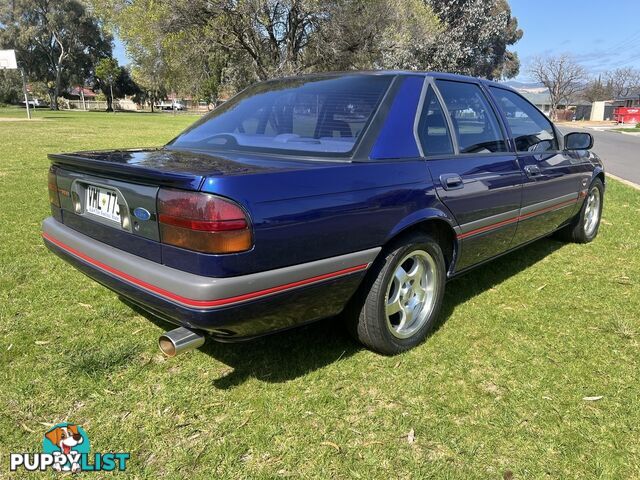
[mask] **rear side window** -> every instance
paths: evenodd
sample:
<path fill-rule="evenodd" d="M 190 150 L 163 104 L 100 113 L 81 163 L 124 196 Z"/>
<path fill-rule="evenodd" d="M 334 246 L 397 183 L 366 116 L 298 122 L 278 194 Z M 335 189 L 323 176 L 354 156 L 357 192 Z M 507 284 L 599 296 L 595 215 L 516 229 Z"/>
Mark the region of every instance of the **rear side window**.
<path fill-rule="evenodd" d="M 554 130 L 549 120 L 536 108 L 517 94 L 502 88 L 490 87 L 492 94 L 496 99 L 506 118 L 516 145 L 516 151 L 521 152 L 541 152 L 558 150 L 558 145 Z"/>
<path fill-rule="evenodd" d="M 478 85 L 469 83 L 441 80 L 437 80 L 437 85 L 451 118 L 459 148 L 459 153 L 483 153 L 504 152 L 509 151 L 496 116 L 487 99 Z"/>
<path fill-rule="evenodd" d="M 391 76 L 357 75 L 346 75 L 341 77 L 309 77 L 271 81 L 254 85 L 215 110 L 179 136 L 170 144 L 174 147 L 220 150 L 226 149 L 259 151 L 306 152 L 316 154 L 346 154 L 351 152 L 375 112 L 391 81 Z"/>
<path fill-rule="evenodd" d="M 423 109 L 418 127 L 418 135 L 422 145 L 423 151 L 426 156 L 434 155 L 449 154 L 453 153 L 453 148 L 448 127 L 444 113 L 432 87 L 429 85 L 424 101 Z"/>

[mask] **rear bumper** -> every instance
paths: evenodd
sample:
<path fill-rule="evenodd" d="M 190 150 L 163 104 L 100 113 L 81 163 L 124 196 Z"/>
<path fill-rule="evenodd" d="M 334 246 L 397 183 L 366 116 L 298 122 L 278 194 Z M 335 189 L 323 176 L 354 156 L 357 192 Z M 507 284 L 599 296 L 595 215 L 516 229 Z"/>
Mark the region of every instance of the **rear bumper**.
<path fill-rule="evenodd" d="M 376 248 L 298 265 L 241 276 L 220 278 L 206 277 L 171 268 L 99 242 L 68 227 L 50 217 L 43 222 L 43 239 L 48 248 L 87 275 L 138 305 L 165 320 L 191 328 L 198 329 L 229 339 L 255 336 L 339 313 L 357 288 L 367 269 L 380 250 Z"/>

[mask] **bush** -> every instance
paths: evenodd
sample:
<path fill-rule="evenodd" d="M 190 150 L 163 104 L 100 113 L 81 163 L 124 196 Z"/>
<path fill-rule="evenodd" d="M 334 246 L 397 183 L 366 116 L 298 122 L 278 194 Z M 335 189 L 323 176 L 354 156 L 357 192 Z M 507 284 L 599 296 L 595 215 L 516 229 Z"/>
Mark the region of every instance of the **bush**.
<path fill-rule="evenodd" d="M 16 70 L 0 70 L 0 103 L 15 104 L 21 100 L 22 94 L 22 84 L 19 72 Z"/>

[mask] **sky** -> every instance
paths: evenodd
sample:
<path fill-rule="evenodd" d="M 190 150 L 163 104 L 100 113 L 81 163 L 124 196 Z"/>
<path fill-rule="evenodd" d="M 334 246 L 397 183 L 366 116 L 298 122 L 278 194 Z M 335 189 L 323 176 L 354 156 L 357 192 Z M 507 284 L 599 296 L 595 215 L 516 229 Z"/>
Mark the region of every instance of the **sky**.
<path fill-rule="evenodd" d="M 119 64 L 124 65 L 131 63 L 130 59 L 127 57 L 126 52 L 124 46 L 120 40 L 116 37 L 114 41 L 114 45 L 113 56 L 118 60 Z"/>
<path fill-rule="evenodd" d="M 593 75 L 617 68 L 629 66 L 640 69 L 640 0 L 509 0 L 513 13 L 524 32 L 523 38 L 509 49 L 518 52 L 521 62 L 521 70 L 517 80 L 526 82 L 531 80 L 527 72 L 527 66 L 532 57 L 569 53 Z M 122 43 L 116 39 L 114 55 L 122 65 L 130 63 Z"/>
<path fill-rule="evenodd" d="M 525 69 L 532 58 L 539 55 L 555 55 L 568 52 L 593 75 L 621 67 L 632 67 L 640 69 L 640 0 L 510 0 L 512 15 L 517 17 L 520 28 L 524 31 L 522 40 L 508 48 L 517 52 L 521 61 L 521 70 L 517 80 L 526 81 L 531 80 Z"/>

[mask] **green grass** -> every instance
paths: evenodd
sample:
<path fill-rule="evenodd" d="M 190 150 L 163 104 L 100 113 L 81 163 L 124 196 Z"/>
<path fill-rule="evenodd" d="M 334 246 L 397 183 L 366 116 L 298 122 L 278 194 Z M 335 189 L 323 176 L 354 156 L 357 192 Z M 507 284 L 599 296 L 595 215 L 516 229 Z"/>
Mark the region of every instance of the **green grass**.
<path fill-rule="evenodd" d="M 624 128 L 614 129 L 615 131 L 626 132 L 636 133 L 640 133 L 640 127 L 637 127 L 633 128 Z"/>
<path fill-rule="evenodd" d="M 164 329 L 121 303 L 114 294 L 91 281 L 47 251 L 40 238 L 40 223 L 48 214 L 46 179 L 48 152 L 163 144 L 191 122 L 195 117 L 140 114 L 56 113 L 37 111 L 38 122 L 0 121 L 0 429 L 0 476 L 8 475 L 8 452 L 38 451 L 47 425 L 67 420 L 83 425 L 91 438 L 93 451 L 131 451 L 130 474 L 136 478 L 272 478 L 277 476 L 330 478 L 501 478 L 510 470 L 516 478 L 640 478 L 640 193 L 613 181 L 608 182 L 603 223 L 598 240 L 583 246 L 543 240 L 498 260 L 448 284 L 442 322 L 427 342 L 409 352 L 389 359 L 360 348 L 346 336 L 336 319 L 244 344 L 227 345 L 210 342 L 202 349 L 168 361 L 157 351 L 156 340 Z M 24 111 L 1 109 L 0 117 L 18 116 Z M 583 397 L 602 396 L 600 401 L 583 401 Z M 413 443 L 406 438 L 411 430 L 416 435 Z"/>

